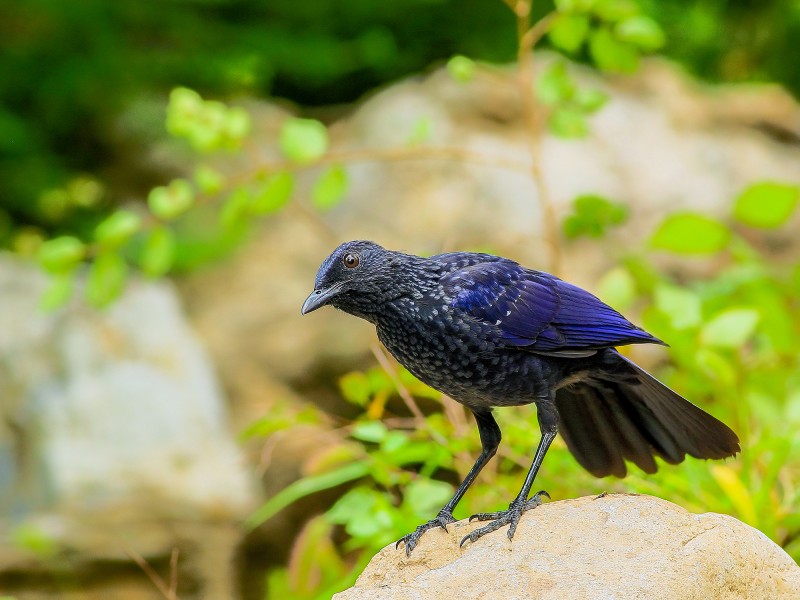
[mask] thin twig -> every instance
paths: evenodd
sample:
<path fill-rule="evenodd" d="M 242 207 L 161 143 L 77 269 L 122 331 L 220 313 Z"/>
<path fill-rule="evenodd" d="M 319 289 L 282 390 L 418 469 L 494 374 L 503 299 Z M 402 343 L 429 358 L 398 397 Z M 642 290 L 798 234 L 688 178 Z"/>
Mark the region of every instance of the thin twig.
<path fill-rule="evenodd" d="M 173 547 L 170 559 L 170 585 L 169 590 L 170 594 L 169 596 L 170 600 L 177 600 L 178 570 L 178 564 L 179 550 L 177 547 Z"/>
<path fill-rule="evenodd" d="M 549 268 L 554 274 L 559 274 L 562 260 L 557 216 L 545 182 L 541 165 L 541 145 L 543 112 L 538 105 L 535 94 L 533 78 L 533 48 L 547 32 L 556 14 L 551 12 L 531 27 L 530 20 L 533 0 L 518 0 L 513 7 L 517 20 L 518 52 L 517 82 L 522 104 L 523 120 L 528 133 L 528 147 L 531 160 L 529 171 L 534 181 L 544 220 L 544 237 L 550 249 L 550 263 Z"/>
<path fill-rule="evenodd" d="M 140 554 L 125 545 L 124 551 L 144 572 L 166 600 L 178 600 L 177 591 L 177 568 L 178 548 L 173 548 L 170 561 L 170 567 L 171 571 L 169 587 L 164 580 Z"/>

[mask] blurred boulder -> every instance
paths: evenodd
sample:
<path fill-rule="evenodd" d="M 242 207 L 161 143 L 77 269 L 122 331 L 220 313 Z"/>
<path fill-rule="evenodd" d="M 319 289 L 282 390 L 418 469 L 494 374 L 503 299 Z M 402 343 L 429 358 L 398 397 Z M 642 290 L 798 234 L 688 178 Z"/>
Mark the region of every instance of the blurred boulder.
<path fill-rule="evenodd" d="M 128 561 L 128 550 L 156 560 L 169 556 L 173 546 L 182 549 L 181 565 L 194 565 L 191 577 L 208 597 L 224 597 L 232 587 L 230 559 L 242 535 L 238 523 L 256 504 L 256 494 L 240 452 L 228 428 L 226 406 L 210 362 L 185 319 L 173 288 L 167 283 L 132 282 L 121 299 L 103 313 L 77 302 L 50 315 L 37 308 L 47 278 L 36 268 L 0 254 L 0 294 L 4 304 L 0 316 L 0 391 L 2 418 L 0 429 L 0 502 L 2 506 L 0 574 L 43 567 L 19 531 L 35 531 L 57 553 L 69 548 L 70 563 L 86 565 L 96 561 Z M 143 584 L 153 587 L 142 575 Z"/>
<path fill-rule="evenodd" d="M 696 515 L 666 501 L 648 496 L 615 494 L 549 503 L 524 514 L 513 541 L 509 541 L 503 528 L 461 548 L 458 541 L 482 524 L 463 520 L 448 526 L 447 533 L 437 528 L 427 533 L 409 557 L 391 543 L 371 560 L 353 587 L 334 596 L 334 600 L 371 600 L 463 598 L 535 600 L 547 598 L 594 599 L 646 599 L 679 598 L 686 600 L 724 599 L 735 600 L 788 600 L 800 597 L 800 567 L 779 547 L 760 532 L 730 516 L 711 513 Z"/>
<path fill-rule="evenodd" d="M 323 258 L 342 240 L 370 238 L 390 248 L 422 253 L 458 249 L 490 249 L 533 267 L 549 269 L 551 253 L 544 241 L 542 211 L 528 168 L 528 137 L 521 121 L 518 87 L 510 69 L 486 68 L 468 83 L 455 82 L 443 69 L 395 84 L 371 97 L 331 126 L 333 153 L 342 153 L 351 183 L 346 198 L 332 211 L 318 215 L 304 202 L 320 170 L 301 171 L 297 202 L 265 222 L 259 233 L 234 256 L 183 281 L 181 287 L 192 320 L 208 347 L 226 384 L 237 388 L 232 397 L 236 406 L 253 406 L 265 400 L 260 381 L 269 378 L 300 385 L 354 366 L 376 340 L 371 325 L 330 311 L 300 318 L 299 307 L 312 288 L 315 272 Z M 651 60 L 634 77 L 608 77 L 576 64 L 568 67 L 580 88 L 602 90 L 610 100 L 589 122 L 590 132 L 585 139 L 569 140 L 546 134 L 542 141 L 542 170 L 559 221 L 569 212 L 571 200 L 581 193 L 599 194 L 631 206 L 630 222 L 611 233 L 608 242 L 578 241 L 565 244 L 562 275 L 589 288 L 615 262 L 614 249 L 623 254 L 643 242 L 665 213 L 684 208 L 728 216 L 733 198 L 750 182 L 766 179 L 800 183 L 800 146 L 791 135 L 800 132 L 800 106 L 785 92 L 773 86 L 708 86 L 691 79 L 670 62 Z M 278 158 L 278 131 L 287 111 L 254 103 L 257 158 Z M 430 138 L 415 146 L 408 143 L 422 122 Z M 543 52 L 536 66 L 543 70 L 553 57 Z M 797 244 L 787 227 L 786 243 Z"/>

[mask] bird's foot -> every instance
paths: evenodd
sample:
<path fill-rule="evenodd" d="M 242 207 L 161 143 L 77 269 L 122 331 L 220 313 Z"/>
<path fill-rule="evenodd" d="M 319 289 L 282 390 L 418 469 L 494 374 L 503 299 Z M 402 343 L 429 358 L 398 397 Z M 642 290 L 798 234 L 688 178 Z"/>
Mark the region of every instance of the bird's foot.
<path fill-rule="evenodd" d="M 505 525 L 509 525 L 509 529 L 507 533 L 509 540 L 513 539 L 517 526 L 522 515 L 526 511 L 532 509 L 542 504 L 542 496 L 550 497 L 546 491 L 543 490 L 538 492 L 526 501 L 517 502 L 517 500 L 511 503 L 507 510 L 491 513 L 479 513 L 471 516 L 469 521 L 475 520 L 482 521 L 492 521 L 487 525 L 475 530 L 463 538 L 460 543 L 461 547 L 467 540 L 474 542 L 481 537 L 496 530 Z"/>
<path fill-rule="evenodd" d="M 409 556 L 411 552 L 416 546 L 421 536 L 428 530 L 432 528 L 439 527 L 447 531 L 447 524 L 456 522 L 451 512 L 443 509 L 438 514 L 435 518 L 417 527 L 414 532 L 406 535 L 396 542 L 396 550 L 402 542 L 405 544 L 406 555 Z"/>

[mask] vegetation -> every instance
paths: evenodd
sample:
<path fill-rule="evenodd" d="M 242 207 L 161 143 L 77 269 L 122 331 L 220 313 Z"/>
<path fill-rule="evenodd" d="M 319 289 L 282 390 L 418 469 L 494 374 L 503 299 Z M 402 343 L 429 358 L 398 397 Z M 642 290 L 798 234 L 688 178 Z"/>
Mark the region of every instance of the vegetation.
<path fill-rule="evenodd" d="M 628 219 L 628 206 L 596 195 L 580 196 L 564 223 L 556 222 L 538 166 L 538 143 L 544 127 L 564 138 L 581 138 L 606 99 L 600 91 L 577 87 L 563 61 L 555 60 L 536 82 L 529 81 L 531 49 L 542 44 L 610 73 L 632 73 L 642 55 L 662 49 L 708 78 L 778 80 L 800 91 L 797 69 L 783 57 L 800 31 L 800 14 L 788 0 L 758 3 L 709 3 L 614 0 L 557 0 L 551 5 L 526 0 L 447 2 L 262 2 L 243 5 L 224 0 L 159 4 L 85 2 L 82 14 L 49 0 L 37 0 L 2 9 L 0 49 L 27 47 L 6 57 L 14 76 L 0 84 L 5 103 L 0 110 L 0 178 L 9 188 L 0 203 L 0 244 L 37 260 L 52 278 L 41 305 L 51 311 L 70 299 L 76 274 L 87 269 L 86 301 L 97 307 L 107 306 L 121 294 L 131 268 L 154 278 L 194 268 L 223 255 L 244 241 L 257 220 L 287 209 L 324 213 L 346 197 L 349 164 L 355 160 L 434 156 L 453 150 L 429 147 L 424 120 L 408 132 L 408 146 L 358 153 L 331 149 L 326 124 L 311 118 L 287 118 L 279 135 L 280 158 L 247 160 L 240 172 L 224 174 L 212 166 L 219 155 L 242 154 L 251 133 L 251 117 L 240 105 L 211 98 L 247 93 L 282 95 L 304 103 L 349 101 L 380 84 L 446 58 L 451 77 L 466 82 L 489 61 L 519 60 L 518 74 L 530 144 L 531 172 L 545 210 L 555 272 L 560 250 L 581 237 L 603 244 L 608 231 Z M 598 481 L 579 467 L 560 440 L 553 445 L 537 483 L 556 499 L 610 491 L 637 491 L 665 498 L 693 510 L 729 513 L 760 529 L 800 560 L 800 443 L 793 434 L 800 422 L 800 263 L 773 259 L 768 243 L 796 214 L 800 190 L 783 182 L 761 181 L 742 189 L 724 220 L 689 212 L 668 215 L 642 248 L 630 248 L 598 283 L 597 294 L 619 310 L 641 314 L 644 327 L 671 344 L 656 375 L 733 427 L 741 437 L 744 452 L 734 460 L 666 465 L 654 476 L 634 470 L 627 479 Z M 436 513 L 471 465 L 481 446 L 471 418 L 461 406 L 424 386 L 376 350 L 376 367 L 344 375 L 339 382 L 342 397 L 360 410 L 358 418 L 341 426 L 348 435 L 311 474 L 286 488 L 258 510 L 247 523 L 253 528 L 303 496 L 347 484 L 336 504 L 304 525 L 288 565 L 268 574 L 269 597 L 324 598 L 351 583 L 372 555 Z M 170 93 L 165 122 L 176 152 L 195 157 L 193 174 L 165 181 L 142 195 L 146 201 L 122 205 L 114 182 L 100 174 L 113 116 L 178 83 Z M 497 412 L 505 443 L 457 509 L 457 517 L 502 508 L 517 493 L 536 443 L 536 411 L 531 407 Z M 267 437 L 300 421 L 328 421 L 318 408 L 279 407 L 250 428 L 244 437 Z M 662 259 L 666 253 L 713 267 L 713 277 L 675 277 Z M 298 172 L 323 167 L 307 199 L 294 191 Z M 745 46 L 722 31 L 747 31 Z M 48 63 L 55 73 L 44 87 L 42 65 Z M 76 139 L 95 149 L 72 153 Z M 770 36 L 759 35 L 758 23 L 770 23 Z M 78 44 L 82 56 L 63 52 Z"/>

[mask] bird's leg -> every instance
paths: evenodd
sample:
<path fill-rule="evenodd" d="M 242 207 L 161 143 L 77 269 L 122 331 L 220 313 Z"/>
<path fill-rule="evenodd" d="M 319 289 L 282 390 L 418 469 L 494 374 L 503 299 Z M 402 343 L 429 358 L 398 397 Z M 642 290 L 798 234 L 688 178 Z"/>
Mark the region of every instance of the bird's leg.
<path fill-rule="evenodd" d="M 547 452 L 558 431 L 558 416 L 553 403 L 537 405 L 537 412 L 541 433 L 541 438 L 534 457 L 533 461 L 521 490 L 517 497 L 512 501 L 507 510 L 491 513 L 481 513 L 471 516 L 469 520 L 492 521 L 485 526 L 477 529 L 466 536 L 460 542 L 461 547 L 467 540 L 474 542 L 482 536 L 494 531 L 505 525 L 509 525 L 508 536 L 510 541 L 513 537 L 522 514 L 526 511 L 540 505 L 542 496 L 550 497 L 546 491 L 540 491 L 528 498 L 533 482 Z"/>
<path fill-rule="evenodd" d="M 473 411 L 478 426 L 482 447 L 481 453 L 473 466 L 450 500 L 439 512 L 435 518 L 417 527 L 415 531 L 402 537 L 396 544 L 397 549 L 401 543 L 405 543 L 407 557 L 417 544 L 421 536 L 429 529 L 439 527 L 447 531 L 446 525 L 456 521 L 452 514 L 456 506 L 487 462 L 494 456 L 501 439 L 501 432 L 490 411 L 482 412 Z"/>

